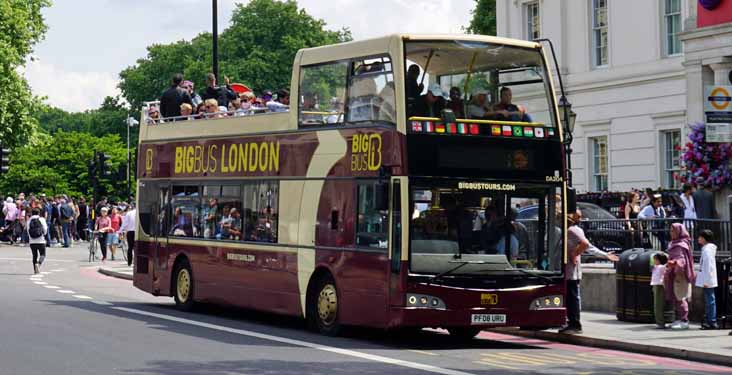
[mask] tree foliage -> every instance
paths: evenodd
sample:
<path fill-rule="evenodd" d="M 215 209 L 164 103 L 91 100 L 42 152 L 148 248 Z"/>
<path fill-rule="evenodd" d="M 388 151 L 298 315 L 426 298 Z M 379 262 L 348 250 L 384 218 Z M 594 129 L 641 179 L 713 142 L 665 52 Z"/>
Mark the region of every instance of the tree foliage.
<path fill-rule="evenodd" d="M 220 76 L 229 76 L 233 82 L 242 82 L 258 92 L 267 89 L 289 88 L 294 56 L 299 49 L 351 40 L 351 34 L 347 29 L 336 31 L 326 30 L 324 21 L 314 18 L 298 7 L 296 1 L 253 0 L 244 5 L 238 3 L 232 15 L 230 26 L 220 34 L 219 52 Z M 127 68 L 120 73 L 120 90 L 133 109 L 139 108 L 144 101 L 155 100 L 169 85 L 174 73 L 183 73 L 185 78 L 194 81 L 197 90 L 204 88 L 205 75 L 211 70 L 211 33 L 201 33 L 190 41 L 185 40 L 163 45 L 157 44 L 148 47 L 148 56 L 137 61 L 136 65 Z"/>
<path fill-rule="evenodd" d="M 46 29 L 41 13 L 41 9 L 50 5 L 49 0 L 0 0 L 0 138 L 5 146 L 13 147 L 28 140 L 34 129 L 36 123 L 33 114 L 38 107 L 40 101 L 32 95 L 30 88 L 24 78 L 19 74 L 17 69 L 24 65 L 25 60 L 32 51 L 33 46 L 42 39 Z"/>
<path fill-rule="evenodd" d="M 10 169 L 0 182 L 0 191 L 13 194 L 30 192 L 52 194 L 64 193 L 75 196 L 92 194 L 92 186 L 89 179 L 88 162 L 92 160 L 94 150 L 110 154 L 113 173 L 126 164 L 126 148 L 121 139 L 115 134 L 98 137 L 84 132 L 66 132 L 60 129 L 52 136 L 38 137 L 33 143 L 15 149 L 11 158 Z M 110 178 L 104 179 L 100 185 L 100 193 L 123 197 L 126 187 L 126 181 L 120 176 L 114 175 Z"/>
<path fill-rule="evenodd" d="M 476 4 L 475 10 L 471 11 L 472 17 L 469 25 L 466 29 L 467 32 L 473 34 L 492 35 L 496 35 L 496 0 L 475 0 Z"/>
<path fill-rule="evenodd" d="M 126 141 L 127 132 L 126 125 L 126 119 L 129 114 L 128 110 L 121 102 L 120 97 L 108 97 L 104 99 L 102 104 L 99 108 L 82 112 L 67 112 L 59 108 L 48 106 L 42 106 L 36 114 L 41 129 L 50 134 L 54 134 L 59 131 L 70 132 L 84 132 L 98 137 L 102 137 L 109 134 L 116 134 L 122 139 Z M 131 145 L 136 145 L 138 137 L 138 129 L 134 128 L 130 130 L 130 137 Z"/>

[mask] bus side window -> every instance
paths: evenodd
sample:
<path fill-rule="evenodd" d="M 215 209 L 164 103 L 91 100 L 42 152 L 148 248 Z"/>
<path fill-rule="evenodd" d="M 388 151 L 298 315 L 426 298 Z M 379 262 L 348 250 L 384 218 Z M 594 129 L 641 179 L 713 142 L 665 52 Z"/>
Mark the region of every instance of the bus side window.
<path fill-rule="evenodd" d="M 378 207 L 380 199 L 384 193 L 377 190 L 383 186 L 388 186 L 372 182 L 357 185 L 357 190 L 356 245 L 360 247 L 366 247 L 384 249 L 388 248 L 388 207 Z"/>
<path fill-rule="evenodd" d="M 298 120 L 300 127 L 342 124 L 344 119 L 344 109 L 348 64 L 345 60 L 331 63 L 302 67 L 300 72 L 299 107 L 299 113 Z"/>

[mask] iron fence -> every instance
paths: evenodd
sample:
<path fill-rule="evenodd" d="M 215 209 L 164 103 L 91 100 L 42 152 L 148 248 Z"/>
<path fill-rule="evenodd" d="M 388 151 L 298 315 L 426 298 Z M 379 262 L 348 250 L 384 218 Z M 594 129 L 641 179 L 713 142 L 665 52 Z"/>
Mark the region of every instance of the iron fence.
<path fill-rule="evenodd" d="M 666 219 L 635 219 L 627 220 L 623 219 L 605 220 L 582 220 L 581 225 L 591 243 L 602 250 L 619 252 L 632 248 L 643 248 L 661 250 L 665 251 L 670 240 L 670 228 L 672 223 L 683 223 L 689 232 L 694 248 L 695 257 L 699 256 L 698 252 L 700 248 L 697 242 L 698 234 L 705 229 L 710 229 L 714 234 L 716 243 L 718 247 L 718 257 L 729 257 L 732 246 L 732 228 L 730 221 L 707 219 L 687 219 L 670 218 Z"/>

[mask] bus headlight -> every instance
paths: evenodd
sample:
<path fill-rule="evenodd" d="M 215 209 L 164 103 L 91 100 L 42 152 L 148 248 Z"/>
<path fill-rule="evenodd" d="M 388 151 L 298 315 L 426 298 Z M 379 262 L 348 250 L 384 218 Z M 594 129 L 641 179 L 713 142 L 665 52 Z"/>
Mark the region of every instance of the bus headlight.
<path fill-rule="evenodd" d="M 438 309 L 445 309 L 446 307 L 445 303 L 439 298 L 430 295 L 414 294 L 409 293 L 407 296 L 407 307 L 429 308 Z"/>
<path fill-rule="evenodd" d="M 530 310 L 539 310 L 553 308 L 558 308 L 563 306 L 563 300 L 562 296 L 558 295 L 553 295 L 551 296 L 547 296 L 538 298 L 533 300 L 530 305 Z"/>

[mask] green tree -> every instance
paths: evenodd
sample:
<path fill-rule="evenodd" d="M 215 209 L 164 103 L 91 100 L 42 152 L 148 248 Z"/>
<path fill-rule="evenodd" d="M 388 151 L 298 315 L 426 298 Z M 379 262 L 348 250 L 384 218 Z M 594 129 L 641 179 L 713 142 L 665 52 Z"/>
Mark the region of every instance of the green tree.
<path fill-rule="evenodd" d="M 126 165 L 126 146 L 117 134 L 98 137 L 82 132 L 66 132 L 59 130 L 52 136 L 38 137 L 34 143 L 17 148 L 11 157 L 11 164 L 8 172 L 0 182 L 0 190 L 7 193 L 30 192 L 53 194 L 65 193 L 74 196 L 92 194 L 87 162 L 92 161 L 94 150 L 107 153 L 111 158 L 113 176 L 103 179 L 100 184 L 100 193 L 123 197 L 126 187 L 125 179 L 114 174 L 120 167 Z"/>
<path fill-rule="evenodd" d="M 127 134 L 126 123 L 125 121 L 130 112 L 121 102 L 120 97 L 108 97 L 104 99 L 102 104 L 99 108 L 82 112 L 67 112 L 61 109 L 55 107 L 43 105 L 36 114 L 40 128 L 49 134 L 53 134 L 59 131 L 72 132 L 83 132 L 100 137 L 110 134 L 118 134 L 122 139 L 126 139 Z M 130 131 L 131 145 L 135 145 L 138 138 L 138 130 L 135 128 Z"/>
<path fill-rule="evenodd" d="M 314 18 L 298 7 L 296 1 L 253 0 L 245 5 L 238 4 L 233 12 L 230 26 L 220 34 L 220 77 L 229 76 L 233 82 L 244 83 L 258 92 L 267 89 L 289 88 L 293 60 L 298 49 L 352 40 L 350 32 L 346 29 L 338 31 L 326 30 L 324 21 Z M 186 79 L 193 80 L 198 90 L 203 89 L 206 73 L 211 71 L 211 34 L 201 33 L 190 41 L 180 41 L 169 44 L 148 46 L 148 56 L 138 60 L 136 64 L 123 70 L 120 74 L 120 90 L 133 109 L 138 109 L 144 101 L 157 99 L 169 85 L 173 74 L 182 73 Z"/>
<path fill-rule="evenodd" d="M 496 0 L 475 0 L 476 4 L 475 9 L 471 11 L 472 17 L 469 26 L 464 30 L 471 34 L 496 35 Z"/>
<path fill-rule="evenodd" d="M 40 9 L 51 5 L 48 0 L 0 0 L 0 138 L 5 145 L 13 147 L 27 141 L 34 131 L 36 121 L 33 115 L 40 102 L 38 98 L 34 97 L 25 79 L 15 70 L 24 64 L 34 45 L 43 38 L 46 28 Z"/>

